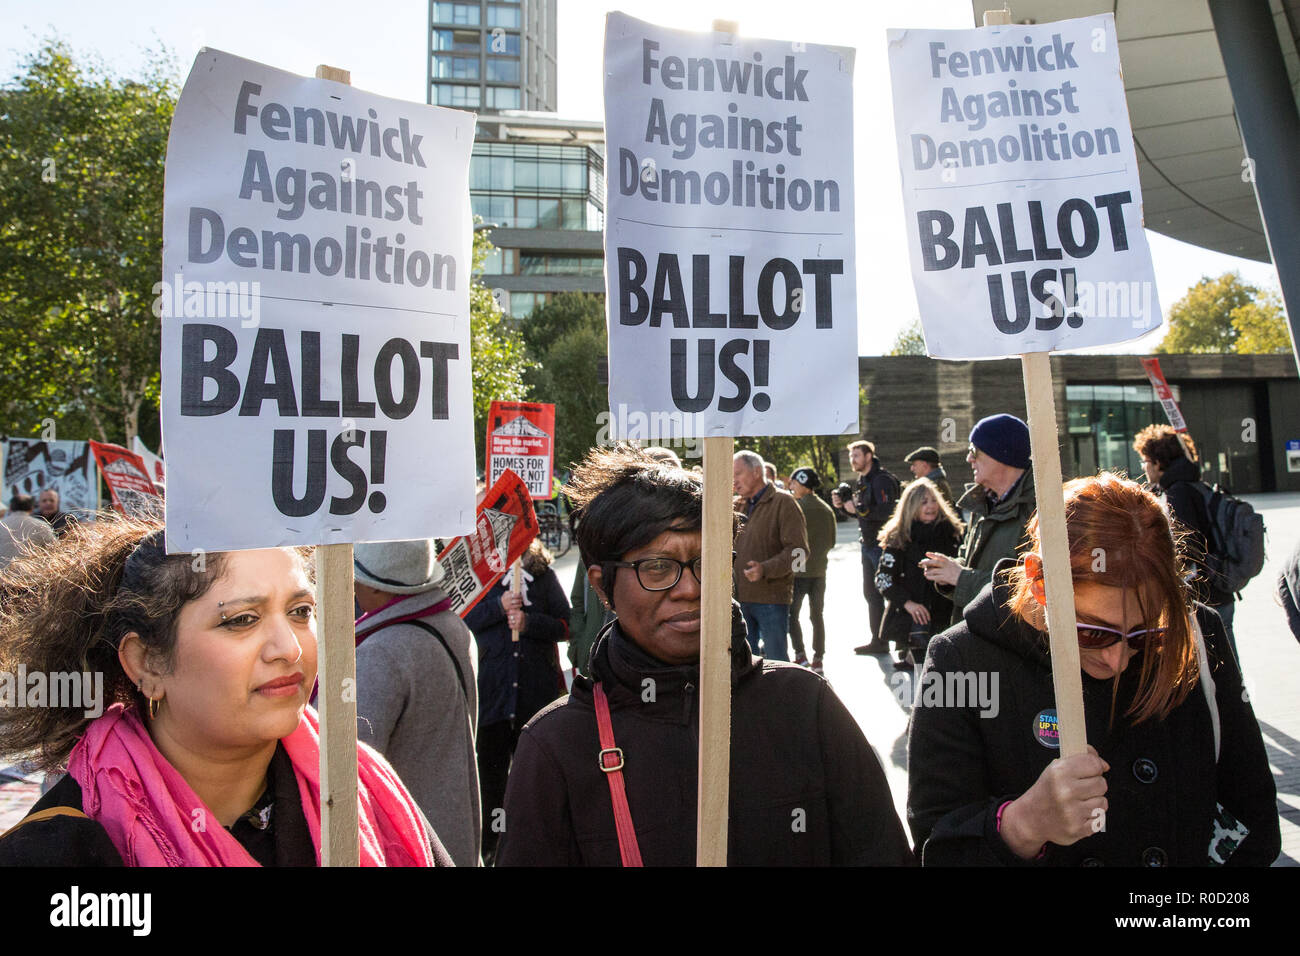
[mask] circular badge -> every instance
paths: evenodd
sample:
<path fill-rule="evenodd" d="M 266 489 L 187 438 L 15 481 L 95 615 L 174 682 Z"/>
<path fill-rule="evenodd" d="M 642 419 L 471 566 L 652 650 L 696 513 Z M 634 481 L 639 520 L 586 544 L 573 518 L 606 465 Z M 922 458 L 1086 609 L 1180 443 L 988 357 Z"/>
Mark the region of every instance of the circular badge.
<path fill-rule="evenodd" d="M 1056 709 L 1044 709 L 1034 719 L 1033 730 L 1038 743 L 1050 749 L 1059 749 L 1060 745 Z"/>

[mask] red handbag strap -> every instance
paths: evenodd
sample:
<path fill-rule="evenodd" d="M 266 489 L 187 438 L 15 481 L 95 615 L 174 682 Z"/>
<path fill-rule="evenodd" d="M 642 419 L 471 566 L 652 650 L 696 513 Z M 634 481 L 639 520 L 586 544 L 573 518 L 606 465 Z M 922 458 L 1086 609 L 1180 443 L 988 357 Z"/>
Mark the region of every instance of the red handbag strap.
<path fill-rule="evenodd" d="M 622 770 L 624 763 L 623 751 L 616 746 L 607 698 L 601 682 L 593 682 L 593 696 L 601 749 L 598 759 L 598 764 L 607 777 L 610 789 L 622 863 L 626 867 L 642 867 L 643 865 L 627 798 Z"/>

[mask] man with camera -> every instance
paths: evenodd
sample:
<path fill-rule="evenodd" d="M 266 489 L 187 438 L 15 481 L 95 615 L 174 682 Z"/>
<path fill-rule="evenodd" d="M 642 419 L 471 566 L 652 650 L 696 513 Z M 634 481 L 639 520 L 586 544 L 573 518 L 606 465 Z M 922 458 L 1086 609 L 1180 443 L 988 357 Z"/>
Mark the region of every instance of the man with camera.
<path fill-rule="evenodd" d="M 869 441 L 862 440 L 849 444 L 850 464 L 857 476 L 853 486 L 843 482 L 832 494 L 832 505 L 843 512 L 857 517 L 861 534 L 864 597 L 868 605 L 869 629 L 869 643 L 855 648 L 857 654 L 888 654 L 888 643 L 879 639 L 879 632 L 884 610 L 884 600 L 875 586 L 875 577 L 882 550 L 877 540 L 881 529 L 891 516 L 900 494 L 900 482 L 894 475 L 882 467 L 875 456 L 875 445 Z"/>

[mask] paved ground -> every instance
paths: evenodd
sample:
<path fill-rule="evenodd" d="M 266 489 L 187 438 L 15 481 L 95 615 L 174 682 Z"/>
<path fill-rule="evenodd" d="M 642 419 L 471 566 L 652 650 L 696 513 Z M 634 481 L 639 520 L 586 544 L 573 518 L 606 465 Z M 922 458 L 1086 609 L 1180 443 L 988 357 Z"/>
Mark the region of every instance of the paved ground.
<path fill-rule="evenodd" d="M 1282 821 L 1283 851 L 1277 865 L 1300 866 L 1300 666 L 1300 646 L 1290 634 L 1274 594 L 1278 565 L 1300 540 L 1300 495 L 1294 494 L 1251 496 L 1249 500 L 1263 515 L 1269 530 L 1269 560 L 1263 573 L 1250 584 L 1236 613 L 1235 631 L 1252 701 L 1263 732 L 1275 778 Z M 838 542 L 830 557 L 826 611 L 828 627 L 826 675 L 882 758 L 901 818 L 906 794 L 906 737 L 908 713 L 900 701 L 911 695 L 899 691 L 897 675 L 885 657 L 857 657 L 851 649 L 865 640 L 865 609 L 861 593 L 861 574 L 856 525 L 840 524 Z M 0 831 L 15 822 L 38 796 L 38 783 L 0 776 Z M 557 570 L 567 591 L 576 568 L 576 548 L 557 563 Z"/>

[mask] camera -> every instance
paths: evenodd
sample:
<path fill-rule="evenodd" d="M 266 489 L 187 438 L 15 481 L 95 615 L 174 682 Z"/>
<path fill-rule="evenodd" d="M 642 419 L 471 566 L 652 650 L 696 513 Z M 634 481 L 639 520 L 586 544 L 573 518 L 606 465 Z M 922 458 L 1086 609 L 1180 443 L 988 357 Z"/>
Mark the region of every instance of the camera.
<path fill-rule="evenodd" d="M 834 493 L 840 497 L 841 502 L 849 501 L 853 499 L 853 492 L 852 488 L 848 482 L 842 482 L 834 489 Z"/>

